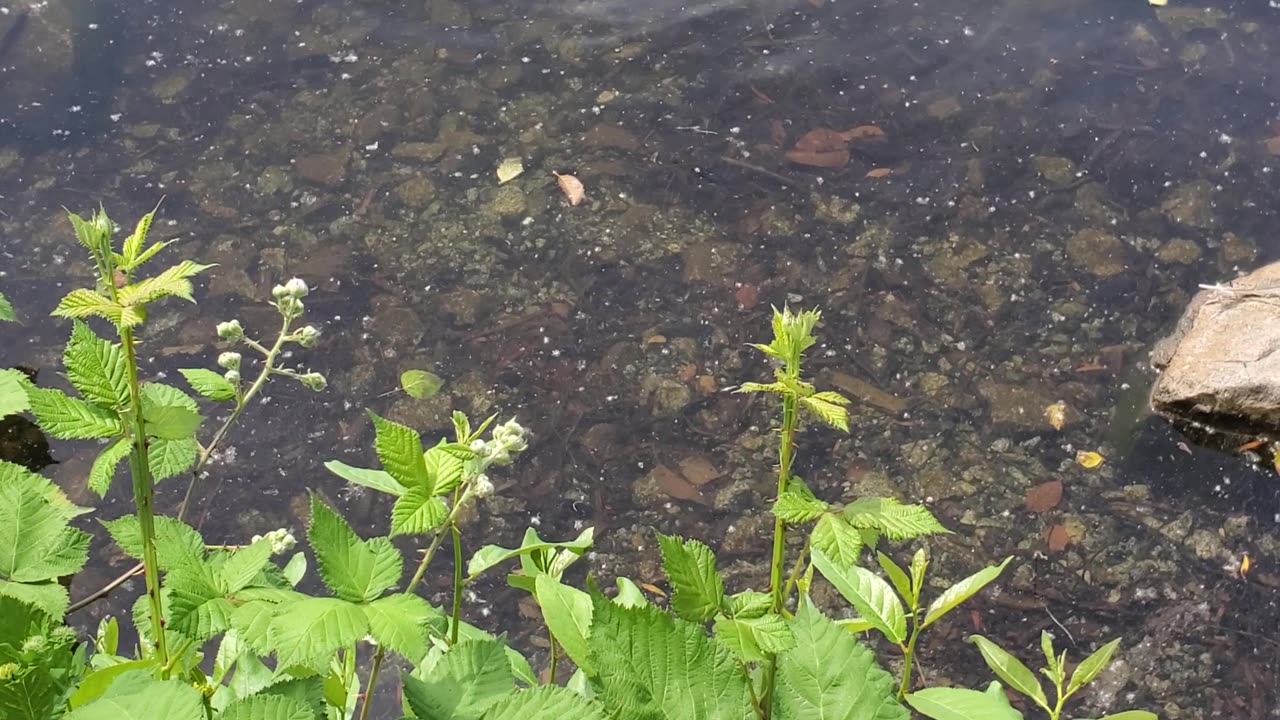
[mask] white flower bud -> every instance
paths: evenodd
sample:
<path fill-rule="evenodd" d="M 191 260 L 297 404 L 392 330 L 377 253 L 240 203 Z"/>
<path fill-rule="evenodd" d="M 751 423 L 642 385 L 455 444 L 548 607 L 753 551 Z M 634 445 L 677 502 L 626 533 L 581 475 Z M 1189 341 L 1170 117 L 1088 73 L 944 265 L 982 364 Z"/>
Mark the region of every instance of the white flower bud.
<path fill-rule="evenodd" d="M 309 389 L 317 392 L 322 391 L 327 387 L 327 381 L 323 374 L 315 372 L 311 372 L 303 375 L 299 378 L 300 382 Z"/>
<path fill-rule="evenodd" d="M 304 312 L 304 304 L 299 300 L 291 295 L 286 294 L 278 299 L 277 307 L 283 316 L 290 319 L 299 317 Z"/>
<path fill-rule="evenodd" d="M 492 482 L 487 475 L 482 473 L 473 480 L 470 491 L 473 496 L 478 499 L 491 496 L 494 492 L 495 488 Z"/>
<path fill-rule="evenodd" d="M 477 438 L 470 443 L 470 450 L 477 455 L 483 456 L 486 452 L 486 442 Z"/>
<path fill-rule="evenodd" d="M 305 282 L 301 278 L 294 277 L 287 282 L 284 287 L 287 293 L 296 298 L 300 298 L 304 297 L 308 294 L 309 289 Z"/>
<path fill-rule="evenodd" d="M 319 339 L 320 335 L 320 331 L 313 326 L 304 326 L 298 333 L 297 340 L 304 348 L 313 347 Z"/>
<path fill-rule="evenodd" d="M 291 295 L 284 285 L 276 284 L 272 290 L 272 297 L 278 300 Z"/>
<path fill-rule="evenodd" d="M 243 328 L 238 320 L 233 320 L 220 323 L 216 326 L 217 335 L 220 339 L 233 342 L 241 340 L 244 336 L 244 332 Z"/>
<path fill-rule="evenodd" d="M 224 352 L 219 355 L 217 362 L 218 366 L 227 370 L 240 370 L 242 357 L 240 353 L 234 352 Z"/>
<path fill-rule="evenodd" d="M 226 380 L 234 385 L 239 383 L 241 379 L 241 376 L 238 370 L 229 370 L 223 375 Z"/>

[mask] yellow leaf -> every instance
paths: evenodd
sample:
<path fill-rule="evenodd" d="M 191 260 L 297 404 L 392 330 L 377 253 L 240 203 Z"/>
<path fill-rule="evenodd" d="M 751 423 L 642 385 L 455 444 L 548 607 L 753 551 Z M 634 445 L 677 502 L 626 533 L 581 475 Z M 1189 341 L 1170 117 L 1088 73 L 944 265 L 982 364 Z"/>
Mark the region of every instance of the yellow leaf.
<path fill-rule="evenodd" d="M 1167 5 L 1167 0 L 1149 0 L 1150 6 L 1163 7 Z"/>
<path fill-rule="evenodd" d="M 1105 459 L 1101 454 L 1093 451 L 1082 451 L 1077 452 L 1076 460 L 1078 464 L 1087 469 L 1094 469 L 1101 465 Z"/>
<path fill-rule="evenodd" d="M 499 184 L 504 184 L 521 175 L 524 170 L 521 159 L 517 158 L 505 158 L 498 166 L 496 171 Z"/>
<path fill-rule="evenodd" d="M 1044 415 L 1047 422 L 1056 430 L 1060 430 L 1064 427 L 1066 418 L 1066 404 L 1060 401 L 1046 407 L 1044 410 Z"/>
<path fill-rule="evenodd" d="M 571 206 L 576 206 L 585 198 L 585 190 L 583 185 L 580 180 L 573 175 L 554 173 L 557 179 L 560 188 L 566 197 Z"/>

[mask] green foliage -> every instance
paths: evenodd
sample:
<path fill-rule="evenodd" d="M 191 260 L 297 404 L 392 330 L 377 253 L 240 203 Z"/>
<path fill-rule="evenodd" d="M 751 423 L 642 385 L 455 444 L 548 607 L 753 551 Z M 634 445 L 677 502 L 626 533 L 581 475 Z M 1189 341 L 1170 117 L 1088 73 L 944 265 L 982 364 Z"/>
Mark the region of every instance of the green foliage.
<path fill-rule="evenodd" d="M 672 607 L 676 614 L 688 621 L 709 621 L 720 609 L 724 600 L 724 587 L 715 565 L 715 555 L 707 546 L 695 540 L 686 540 L 658 533 L 658 539 L 665 570 L 673 588 Z"/>
<path fill-rule="evenodd" d="M 0 321 L 7 322 L 17 322 L 17 316 L 13 306 L 3 293 L 0 293 Z"/>
<path fill-rule="evenodd" d="M 190 684 L 177 680 L 156 680 L 145 670 L 134 670 L 118 677 L 100 697 L 72 711 L 65 716 L 66 720 L 153 720 L 158 717 L 170 720 L 206 720 L 203 703 L 200 694 Z"/>
<path fill-rule="evenodd" d="M 180 369 L 179 371 L 195 391 L 201 395 L 213 401 L 224 401 L 236 399 L 236 387 L 222 375 L 207 369 L 197 368 L 195 369 Z"/>
<path fill-rule="evenodd" d="M 76 510 L 48 480 L 12 463 L 0 461 L 0 594 L 35 606 L 51 617 L 62 617 L 68 603 L 66 590 L 58 581 L 60 577 L 73 575 L 86 563 L 90 537 L 87 533 L 70 527 L 68 523 L 77 514 Z"/>
<path fill-rule="evenodd" d="M 340 598 L 349 602 L 359 603 L 374 600 L 399 581 L 402 571 L 402 558 L 386 538 L 360 539 L 345 521 L 314 494 L 311 499 L 312 514 L 308 537 L 317 558 L 318 571 L 325 585 Z"/>
<path fill-rule="evenodd" d="M 0 596 L 0 716 L 9 720 L 48 720 L 60 717 L 83 669 L 83 660 L 75 648 L 75 633 L 53 619 L 61 615 L 49 615 L 38 607 L 8 596 Z"/>
<path fill-rule="evenodd" d="M 21 371 L 16 369 L 0 369 L 0 418 L 19 413 L 29 408 L 29 401 L 24 385 L 27 379 Z"/>
<path fill-rule="evenodd" d="M 401 388 L 411 397 L 418 399 L 424 399 L 433 397 L 438 394 L 443 385 L 443 380 L 436 374 L 424 370 L 412 369 L 403 372 L 400 377 Z"/>

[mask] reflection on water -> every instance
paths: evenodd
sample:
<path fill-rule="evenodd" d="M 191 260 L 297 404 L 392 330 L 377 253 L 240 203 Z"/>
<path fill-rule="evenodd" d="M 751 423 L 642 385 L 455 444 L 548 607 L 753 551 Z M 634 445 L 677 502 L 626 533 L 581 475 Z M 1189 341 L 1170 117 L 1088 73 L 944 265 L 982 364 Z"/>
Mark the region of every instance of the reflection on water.
<path fill-rule="evenodd" d="M 1279 493 L 1273 472 L 1236 455 L 1199 448 L 1145 415 L 1146 355 L 1201 282 L 1216 282 L 1275 258 L 1278 18 L 1263 2 L 1154 9 L 1141 2 L 872 3 L 861 0 L 522 3 L 433 0 L 406 8 L 353 0 L 120 3 L 51 0 L 35 8 L 0 5 L 0 285 L 32 322 L 7 333 L 0 364 L 52 365 L 65 329 L 39 321 L 66 286 L 90 275 L 62 221 L 61 205 L 84 210 L 101 201 L 119 218 L 140 214 L 164 196 L 162 231 L 197 259 L 219 263 L 194 308 L 158 314 L 144 342 L 156 368 L 213 362 L 213 323 L 231 316 L 267 328 L 273 311 L 258 309 L 277 279 L 298 273 L 315 288 L 309 307 L 327 326 L 317 366 L 332 382 L 320 398 L 282 384 L 205 482 L 205 529 L 227 539 L 300 522 L 305 487 L 316 487 L 371 518 L 371 496 L 345 493 L 319 467 L 328 458 L 370 464 L 366 406 L 428 431 L 445 429 L 448 409 L 519 414 L 538 437 L 480 523 L 506 542 L 535 517 L 550 536 L 587 521 L 603 529 L 595 570 L 658 580 L 652 525 L 715 541 L 743 587 L 765 579 L 748 561 L 768 528 L 769 409 L 721 390 L 767 371 L 742 346 L 766 330 L 769 304 L 822 305 L 826 316 L 814 372 L 856 399 L 853 439 L 809 431 L 801 474 L 826 498 L 888 493 L 927 501 L 958 534 L 934 546 L 940 563 L 958 577 L 988 559 L 1014 553 L 1021 561 L 973 622 L 1025 649 L 1042 628 L 1067 633 L 1081 651 L 1114 634 L 1124 637 L 1124 658 L 1080 712 L 1104 713 L 1112 697 L 1172 718 L 1268 717 L 1276 704 Z M 431 368 L 448 380 L 443 394 L 421 402 L 393 392 L 400 371 Z M 51 474 L 74 492 L 92 457 L 91 448 L 55 445 Z M 973 684 L 970 648 L 927 648 L 934 670 Z M 1026 490 L 1052 479 L 1065 484 L 1064 501 L 1042 514 L 1024 508 Z M 585 183 L 586 202 L 568 206 L 552 173 L 572 173 Z M 81 595 L 124 566 L 103 547 L 103 562 L 76 587 Z M 505 158 L 521 157 L 525 174 L 499 187 L 493 170 Z M 517 610 L 497 583 L 477 588 L 503 614 Z M 1108 460 L 1092 470 L 1074 461 L 1079 450 L 1100 451 Z M 1245 552 L 1258 568 L 1245 581 L 1231 575 Z M 1064 403 L 1061 431 L 1046 422 L 1045 408 Z"/>

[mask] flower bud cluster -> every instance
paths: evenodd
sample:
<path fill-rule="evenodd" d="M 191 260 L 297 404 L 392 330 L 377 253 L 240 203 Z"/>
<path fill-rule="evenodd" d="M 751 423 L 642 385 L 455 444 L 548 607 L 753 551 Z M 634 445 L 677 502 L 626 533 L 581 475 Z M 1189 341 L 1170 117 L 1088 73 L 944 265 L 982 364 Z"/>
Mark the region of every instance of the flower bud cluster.
<path fill-rule="evenodd" d="M 327 380 L 323 374 L 316 372 L 309 372 L 302 375 L 298 378 L 301 383 L 310 390 L 317 392 L 323 391 L 327 386 Z"/>
<path fill-rule="evenodd" d="M 230 370 L 239 371 L 241 366 L 242 357 L 240 353 L 234 352 L 224 352 L 219 355 L 217 362 L 218 366 L 226 370 Z"/>
<path fill-rule="evenodd" d="M 256 535 L 251 538 L 251 543 L 255 543 L 263 539 L 267 540 L 271 547 L 273 555 L 281 554 L 290 550 L 296 545 L 296 539 L 286 528 L 280 528 L 269 532 L 264 535 Z"/>
<path fill-rule="evenodd" d="M 318 342 L 320 335 L 320 330 L 313 326 L 309 325 L 297 331 L 294 336 L 296 341 L 304 348 L 311 348 Z"/>
<path fill-rule="evenodd" d="M 306 296 L 309 292 L 309 288 L 303 280 L 295 277 L 282 285 L 277 285 L 272 289 L 272 294 L 276 301 L 276 305 L 282 315 L 288 319 L 295 319 L 303 314 L 304 308 L 301 298 Z"/>
<path fill-rule="evenodd" d="M 216 330 L 218 338 L 225 341 L 233 342 L 237 342 L 244 339 L 245 335 L 244 330 L 239 320 L 232 320 L 216 324 Z"/>

